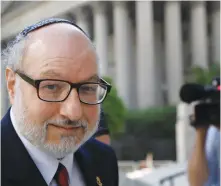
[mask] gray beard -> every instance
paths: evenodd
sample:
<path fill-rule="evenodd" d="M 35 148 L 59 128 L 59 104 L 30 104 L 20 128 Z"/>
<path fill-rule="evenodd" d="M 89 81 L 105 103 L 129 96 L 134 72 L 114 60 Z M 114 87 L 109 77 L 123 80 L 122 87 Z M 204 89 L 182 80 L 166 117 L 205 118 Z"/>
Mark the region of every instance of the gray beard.
<path fill-rule="evenodd" d="M 94 135 L 97 130 L 99 122 L 98 120 L 97 122 L 93 128 L 94 129 L 88 130 L 88 123 L 85 121 L 77 121 L 74 123 L 78 126 L 82 126 L 84 130 L 84 135 L 82 139 L 79 139 L 78 136 L 62 136 L 59 144 L 46 143 L 47 131 L 48 122 L 49 123 L 55 123 L 61 126 L 64 125 L 64 120 L 57 120 L 52 122 L 50 121 L 46 121 L 43 125 L 35 122 L 27 118 L 28 108 L 24 107 L 22 103 L 22 96 L 20 93 L 20 88 L 19 86 L 16 90 L 15 101 L 14 105 L 12 107 L 15 118 L 16 123 L 15 123 L 20 133 L 32 144 L 43 151 L 49 154 L 57 159 L 60 159 L 71 153 L 73 153 L 77 151 L 82 145 Z M 80 143 L 75 143 L 80 140 Z"/>

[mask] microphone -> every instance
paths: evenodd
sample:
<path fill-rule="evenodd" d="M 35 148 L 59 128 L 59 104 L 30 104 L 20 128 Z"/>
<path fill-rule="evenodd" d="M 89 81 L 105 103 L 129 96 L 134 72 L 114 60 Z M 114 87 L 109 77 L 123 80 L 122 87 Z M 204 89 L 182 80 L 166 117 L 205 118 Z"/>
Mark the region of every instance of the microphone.
<path fill-rule="evenodd" d="M 180 97 L 182 101 L 188 103 L 188 104 L 194 101 L 196 101 L 205 98 L 213 93 L 217 93 L 217 88 L 213 86 L 204 86 L 194 83 L 188 83 L 183 85 L 180 90 Z"/>

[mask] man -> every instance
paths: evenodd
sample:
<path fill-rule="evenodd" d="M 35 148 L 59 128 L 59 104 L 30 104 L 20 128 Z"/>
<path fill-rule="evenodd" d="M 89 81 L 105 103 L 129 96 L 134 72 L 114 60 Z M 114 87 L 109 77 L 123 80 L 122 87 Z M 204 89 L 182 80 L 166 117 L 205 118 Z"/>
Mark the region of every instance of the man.
<path fill-rule="evenodd" d="M 194 150 L 191 159 L 189 160 L 188 173 L 189 180 L 190 186 L 220 186 L 220 133 L 219 129 L 214 126 L 210 126 L 209 128 L 197 128 L 196 131 L 196 138 Z"/>
<path fill-rule="evenodd" d="M 41 21 L 27 28 L 20 33 L 12 44 L 3 53 L 2 60 L 8 64 L 6 71 L 7 88 L 12 106 L 4 117 L 1 122 L 1 174 L 2 186 L 93 186 L 97 185 L 114 186 L 118 185 L 118 174 L 117 161 L 114 151 L 108 146 L 99 142 L 92 137 L 97 129 L 99 121 L 100 108 L 99 104 L 104 100 L 111 87 L 108 83 L 101 79 L 99 75 L 96 52 L 90 40 L 86 35 L 83 30 L 73 23 L 60 19 L 53 18 Z"/>
<path fill-rule="evenodd" d="M 103 110 L 101 110 L 100 119 L 100 121 L 98 129 L 94 136 L 97 140 L 108 145 L 112 144 L 111 143 L 110 134 L 107 124 L 106 118 Z"/>

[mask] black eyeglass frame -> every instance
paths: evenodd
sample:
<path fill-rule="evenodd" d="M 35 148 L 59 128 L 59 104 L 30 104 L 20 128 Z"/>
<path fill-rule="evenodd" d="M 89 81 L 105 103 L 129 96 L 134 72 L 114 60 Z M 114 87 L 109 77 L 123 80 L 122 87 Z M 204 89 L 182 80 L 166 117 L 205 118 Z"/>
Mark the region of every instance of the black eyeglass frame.
<path fill-rule="evenodd" d="M 101 82 L 90 82 L 76 83 L 72 83 L 68 81 L 55 79 L 41 79 L 35 80 L 26 75 L 25 74 L 18 71 L 15 71 L 15 73 L 19 75 L 22 79 L 31 85 L 36 88 L 37 92 L 37 95 L 40 100 L 47 102 L 62 102 L 66 100 L 70 94 L 73 88 L 76 88 L 79 96 L 79 90 L 82 85 L 89 84 L 96 84 L 102 86 L 100 87 L 105 86 L 107 91 L 106 92 L 106 93 L 102 100 L 97 103 L 92 104 L 90 103 L 85 102 L 80 99 L 80 95 L 79 98 L 79 99 L 82 103 L 90 105 L 94 105 L 101 104 L 105 99 L 107 95 L 111 90 L 112 87 L 111 84 L 110 84 L 103 79 L 101 78 L 98 80 Z M 42 81 L 56 81 L 68 83 L 70 85 L 70 89 L 68 94 L 67 95 L 63 100 L 55 101 L 50 101 L 42 99 L 39 95 L 39 86 Z"/>

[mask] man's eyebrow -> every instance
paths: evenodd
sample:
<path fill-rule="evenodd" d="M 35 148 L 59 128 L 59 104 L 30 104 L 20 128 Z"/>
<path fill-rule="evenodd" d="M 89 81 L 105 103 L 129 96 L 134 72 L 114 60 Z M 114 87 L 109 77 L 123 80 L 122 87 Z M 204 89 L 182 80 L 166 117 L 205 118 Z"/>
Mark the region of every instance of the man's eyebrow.
<path fill-rule="evenodd" d="M 61 74 L 53 70 L 46 70 L 48 71 L 44 71 L 39 74 L 42 76 L 46 76 L 59 77 L 61 76 Z"/>
<path fill-rule="evenodd" d="M 100 79 L 98 75 L 96 74 L 87 79 L 82 81 L 83 82 L 99 82 Z"/>

